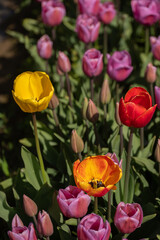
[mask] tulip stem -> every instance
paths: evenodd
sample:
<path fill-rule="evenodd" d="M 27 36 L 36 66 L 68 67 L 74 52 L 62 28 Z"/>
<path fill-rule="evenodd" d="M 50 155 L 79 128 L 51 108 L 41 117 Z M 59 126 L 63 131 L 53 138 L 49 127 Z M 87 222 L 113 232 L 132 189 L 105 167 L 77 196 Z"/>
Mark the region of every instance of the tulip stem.
<path fill-rule="evenodd" d="M 144 146 L 144 128 L 140 128 L 140 149 L 143 150 Z"/>
<path fill-rule="evenodd" d="M 91 100 L 93 100 L 94 92 L 94 78 L 91 78 L 90 80 L 90 84 L 91 96 Z"/>
<path fill-rule="evenodd" d="M 124 147 L 123 140 L 123 125 L 121 125 L 119 126 L 120 134 L 120 158 L 122 156 L 123 150 L 123 145 Z"/>
<path fill-rule="evenodd" d="M 107 119 L 107 104 L 105 104 L 103 105 L 104 111 L 104 120 L 106 123 Z"/>
<path fill-rule="evenodd" d="M 119 84 L 120 83 L 116 82 L 116 102 L 119 102 Z"/>
<path fill-rule="evenodd" d="M 33 220 L 35 224 L 35 225 L 37 229 L 37 221 L 35 215 L 33 216 Z"/>
<path fill-rule="evenodd" d="M 46 240 L 50 240 L 50 237 L 48 236 L 47 235 Z"/>
<path fill-rule="evenodd" d="M 159 174 L 159 178 L 160 176 L 160 161 L 158 164 L 159 170 L 158 168 Z"/>
<path fill-rule="evenodd" d="M 98 149 L 98 152 L 100 155 L 101 151 L 101 146 L 100 145 L 98 132 L 96 127 L 96 123 L 92 124 L 94 125 L 94 129 L 96 140 L 97 145 Z"/>
<path fill-rule="evenodd" d="M 43 180 L 43 183 L 46 183 L 47 182 L 46 177 L 44 165 L 42 156 L 41 152 L 40 147 L 38 136 L 37 126 L 36 121 L 36 114 L 34 113 L 32 113 L 33 121 L 34 131 L 35 139 L 37 154 L 39 159 L 41 171 Z"/>
<path fill-rule="evenodd" d="M 65 73 L 66 78 L 67 90 L 69 98 L 69 104 L 72 108 L 71 92 L 70 83 L 68 75 L 68 73 Z"/>
<path fill-rule="evenodd" d="M 94 197 L 94 213 L 97 214 L 98 212 L 98 197 Z"/>
<path fill-rule="evenodd" d="M 131 156 L 132 143 L 134 128 L 131 128 L 130 131 L 130 135 L 128 147 L 127 159 L 125 173 L 124 189 L 124 194 L 123 199 L 125 200 L 123 200 L 126 204 L 128 197 L 128 190 L 129 180 L 130 172 Z"/>
<path fill-rule="evenodd" d="M 150 92 L 152 99 L 152 105 L 154 106 L 155 105 L 155 101 L 154 92 L 153 83 L 150 83 Z"/>
<path fill-rule="evenodd" d="M 49 74 L 48 67 L 49 67 L 48 64 L 48 59 L 46 59 L 46 69 L 45 70 L 47 74 Z"/>
<path fill-rule="evenodd" d="M 78 226 L 80 222 L 80 218 L 77 218 L 77 226 Z"/>
<path fill-rule="evenodd" d="M 106 59 L 107 61 L 106 54 L 108 50 L 108 38 L 107 29 L 107 25 L 104 24 L 103 26 L 104 30 L 104 37 L 103 41 L 104 39 L 103 46 L 103 53 L 104 61 L 104 65 L 106 65 Z"/>
<path fill-rule="evenodd" d="M 110 224 L 111 216 L 111 201 L 112 195 L 112 191 L 111 189 L 108 193 L 108 206 L 107 211 L 108 209 L 107 216 L 108 221 Z"/>
<path fill-rule="evenodd" d="M 80 152 L 78 153 L 78 157 L 81 163 L 82 160 L 82 156 Z"/>
<path fill-rule="evenodd" d="M 53 109 L 53 115 L 55 122 L 55 123 L 58 128 L 59 125 L 59 120 L 57 115 L 55 109 Z"/>
<path fill-rule="evenodd" d="M 149 50 L 149 27 L 146 27 L 145 30 L 145 54 L 148 54 Z"/>

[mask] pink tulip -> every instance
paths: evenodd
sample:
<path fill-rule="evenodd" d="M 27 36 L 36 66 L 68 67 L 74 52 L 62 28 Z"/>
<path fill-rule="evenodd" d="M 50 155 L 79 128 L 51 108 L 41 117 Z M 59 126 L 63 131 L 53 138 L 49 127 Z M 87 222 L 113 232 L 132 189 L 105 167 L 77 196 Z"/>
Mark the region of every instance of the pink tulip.
<path fill-rule="evenodd" d="M 132 0 L 131 3 L 131 5 L 133 13 L 135 20 L 139 22 L 144 25 L 148 25 L 148 26 L 152 25 L 160 19 L 159 11 L 160 7 L 160 2 L 156 0 L 149 1 L 147 0 Z"/>
<path fill-rule="evenodd" d="M 70 71 L 71 69 L 71 64 L 69 59 L 67 55 L 64 53 L 60 51 L 59 50 L 58 59 L 58 68 L 64 73 L 66 73 Z"/>
<path fill-rule="evenodd" d="M 45 24 L 51 26 L 56 26 L 58 25 L 62 22 L 64 15 L 65 17 L 66 11 L 63 3 L 58 0 L 49 0 L 47 1 L 43 1 L 42 4 L 42 19 Z"/>
<path fill-rule="evenodd" d="M 53 230 L 53 225 L 50 218 L 49 214 L 45 211 L 43 209 L 42 214 L 39 210 L 37 224 L 37 229 L 40 235 L 47 237 L 51 236 L 53 234 L 54 228 Z"/>
<path fill-rule="evenodd" d="M 149 63 L 147 66 L 145 76 L 147 82 L 150 83 L 154 83 L 156 80 L 156 76 L 157 78 L 156 74 L 157 68 L 156 67 L 151 64 L 153 63 Z"/>
<path fill-rule="evenodd" d="M 80 40 L 86 43 L 93 42 L 97 40 L 99 33 L 100 26 L 100 22 L 98 20 L 95 16 L 89 16 L 85 14 L 82 14 L 78 16 L 76 23 L 76 31 Z"/>
<path fill-rule="evenodd" d="M 103 54 L 101 54 L 101 52 L 96 49 L 92 48 L 92 49 L 87 50 L 84 55 L 82 61 L 82 65 L 84 73 L 88 76 L 91 77 L 100 75 L 101 71 L 102 73 L 103 67 Z"/>
<path fill-rule="evenodd" d="M 37 45 L 37 50 L 40 57 L 45 59 L 49 59 L 51 57 L 52 53 L 53 42 L 51 41 L 49 36 L 45 34 L 46 35 L 44 35 L 38 40 Z"/>
<path fill-rule="evenodd" d="M 100 0 L 78 0 L 78 4 L 80 13 L 83 14 L 85 13 L 89 15 L 97 15 L 99 11 L 99 8 Z"/>
<path fill-rule="evenodd" d="M 10 239 L 11 240 L 37 240 L 37 239 L 34 227 L 32 223 L 30 223 L 28 227 L 28 228 L 24 226 L 22 227 L 14 227 L 13 226 L 12 231 L 8 231 L 8 235 Z"/>
<path fill-rule="evenodd" d="M 123 233 L 130 233 L 134 231 L 141 226 L 141 225 L 143 218 L 143 212 L 141 207 L 138 203 L 128 204 L 130 203 L 125 204 L 124 202 L 120 202 L 117 207 L 116 212 L 114 218 L 114 223 L 118 230 Z"/>
<path fill-rule="evenodd" d="M 112 159 L 113 162 L 119 165 L 119 166 L 122 170 L 122 160 L 119 161 L 121 162 L 119 162 L 117 157 L 115 153 L 108 153 L 105 155 Z"/>
<path fill-rule="evenodd" d="M 74 186 L 71 186 L 71 185 L 64 189 L 60 189 L 57 196 L 57 200 L 60 208 L 62 212 L 66 217 L 71 218 L 80 218 L 87 214 L 89 203 L 90 205 L 91 198 L 80 189 Z"/>
<path fill-rule="evenodd" d="M 157 60 L 160 60 L 160 36 L 157 38 L 152 36 L 151 38 L 150 36 L 150 39 L 151 49 L 154 56 Z"/>
<path fill-rule="evenodd" d="M 12 220 L 12 229 L 15 227 L 23 227 L 24 225 L 22 221 L 16 213 Z"/>
<path fill-rule="evenodd" d="M 111 229 L 109 224 L 108 221 L 103 222 L 103 220 L 100 216 L 93 213 L 88 215 L 87 215 L 83 218 L 82 219 L 79 224 L 77 230 L 78 240 L 108 240 L 110 235 Z"/>
<path fill-rule="evenodd" d="M 158 108 L 160 111 L 160 87 L 156 86 L 155 87 L 155 100 Z"/>
<path fill-rule="evenodd" d="M 107 54 L 107 58 L 108 62 L 107 67 L 107 72 L 112 79 L 117 81 L 118 82 L 124 81 L 131 73 L 133 69 L 133 67 L 131 65 L 131 58 L 130 54 L 126 51 L 125 50 L 123 51 L 115 51 L 112 56 L 109 54 Z"/>
<path fill-rule="evenodd" d="M 116 14 L 116 11 L 113 3 L 112 2 L 108 2 L 108 1 L 104 3 L 102 3 L 100 4 L 99 11 L 99 19 L 105 24 L 109 24 L 114 18 Z"/>

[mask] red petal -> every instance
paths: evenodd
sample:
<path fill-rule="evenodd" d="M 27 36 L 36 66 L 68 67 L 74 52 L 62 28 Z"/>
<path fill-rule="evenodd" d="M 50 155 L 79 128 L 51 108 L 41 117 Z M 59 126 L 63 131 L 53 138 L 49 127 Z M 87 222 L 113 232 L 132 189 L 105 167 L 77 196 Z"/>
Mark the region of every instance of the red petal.
<path fill-rule="evenodd" d="M 146 126 L 150 121 L 156 109 L 157 104 L 155 105 L 154 106 L 150 108 L 140 116 L 137 118 L 134 124 L 134 127 L 139 128 Z"/>
<path fill-rule="evenodd" d="M 151 107 L 152 105 L 152 99 L 150 95 L 144 88 L 140 87 L 133 87 L 135 88 L 131 88 L 126 94 L 124 100 L 125 102 L 132 101 L 133 98 L 138 95 L 140 96 L 141 95 L 146 95 L 146 97 L 148 96 L 150 104 Z"/>
<path fill-rule="evenodd" d="M 128 115 L 130 119 L 131 125 L 132 126 L 134 126 L 134 124 L 137 118 L 145 112 L 146 110 L 143 106 L 137 105 L 131 102 L 125 104 Z"/>
<path fill-rule="evenodd" d="M 123 97 L 120 99 L 119 106 L 119 114 L 121 122 L 125 125 L 130 127 L 131 126 L 131 122 L 127 111 L 126 106 L 124 102 Z"/>
<path fill-rule="evenodd" d="M 147 109 L 148 109 L 152 106 L 152 102 L 151 102 L 149 97 L 148 94 L 144 93 L 146 94 L 138 95 L 136 96 L 131 99 L 130 101 L 136 104 L 136 105 L 140 105 Z"/>

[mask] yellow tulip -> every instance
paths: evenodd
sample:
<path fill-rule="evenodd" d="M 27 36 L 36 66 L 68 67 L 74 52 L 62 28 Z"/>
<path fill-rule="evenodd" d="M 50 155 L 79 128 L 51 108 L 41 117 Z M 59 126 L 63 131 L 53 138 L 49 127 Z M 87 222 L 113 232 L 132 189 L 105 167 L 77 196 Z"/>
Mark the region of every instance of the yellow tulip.
<path fill-rule="evenodd" d="M 39 72 L 41 71 L 32 72 L 29 71 L 25 72 L 21 73 L 23 74 L 18 75 L 14 81 L 13 89 L 12 91 L 13 97 L 16 103 L 18 104 L 22 111 L 30 113 L 37 112 L 41 111 L 47 108 L 50 101 L 53 95 L 54 89 L 51 82 L 49 76 L 44 72 Z"/>

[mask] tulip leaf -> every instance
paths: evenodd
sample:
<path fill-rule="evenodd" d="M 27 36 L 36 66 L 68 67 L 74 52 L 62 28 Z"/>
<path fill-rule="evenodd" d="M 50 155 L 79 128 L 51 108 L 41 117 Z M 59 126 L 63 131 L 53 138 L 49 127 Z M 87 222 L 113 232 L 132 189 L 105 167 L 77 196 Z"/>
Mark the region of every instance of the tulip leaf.
<path fill-rule="evenodd" d="M 10 221 L 13 217 L 15 213 L 16 213 L 14 209 L 8 205 L 6 195 L 4 192 L 0 191 L 0 218 L 4 219 L 6 222 Z"/>
<path fill-rule="evenodd" d="M 40 166 L 37 158 L 30 152 L 26 148 L 22 146 L 21 151 L 22 158 L 25 166 L 25 174 L 27 181 L 31 184 L 32 184 L 35 189 L 39 190 L 42 185 L 42 177 L 40 169 Z"/>
<path fill-rule="evenodd" d="M 154 143 L 155 145 L 156 136 L 154 136 L 149 142 L 147 146 L 141 151 L 139 151 L 138 157 L 148 158 L 149 157 L 152 155 L 153 151 Z"/>
<path fill-rule="evenodd" d="M 75 226 L 77 226 L 77 219 L 73 218 L 71 218 L 67 220 L 66 219 L 65 224 Z"/>
<path fill-rule="evenodd" d="M 152 161 L 152 160 L 145 158 L 137 157 L 133 157 L 134 161 L 139 165 L 146 168 L 147 170 L 157 176 L 158 176 L 158 173 L 155 168 L 155 162 Z"/>

